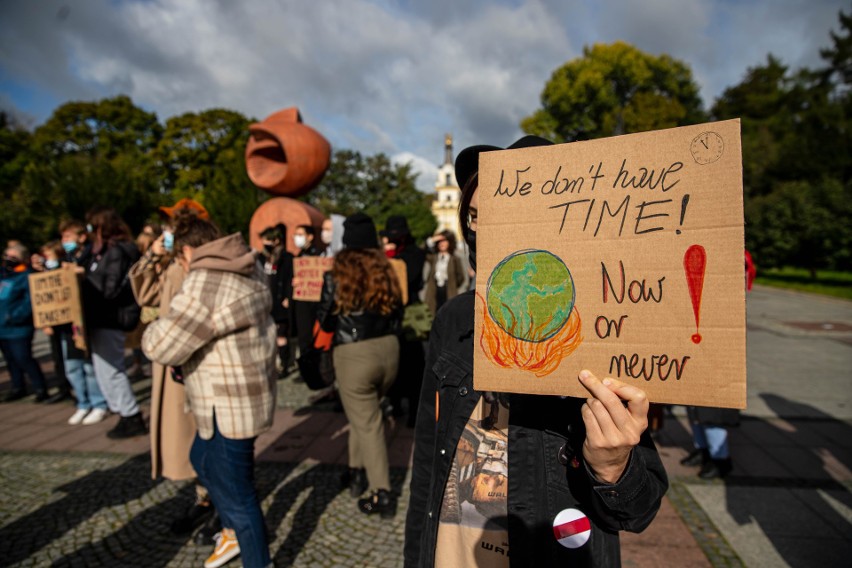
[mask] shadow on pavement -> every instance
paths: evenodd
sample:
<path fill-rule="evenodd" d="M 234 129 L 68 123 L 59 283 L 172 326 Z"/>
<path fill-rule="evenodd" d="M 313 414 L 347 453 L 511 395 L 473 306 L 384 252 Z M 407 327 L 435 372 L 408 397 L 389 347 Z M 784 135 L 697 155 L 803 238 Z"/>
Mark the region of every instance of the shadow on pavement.
<path fill-rule="evenodd" d="M 79 479 L 56 488 L 55 492 L 65 492 L 64 496 L 16 520 L 0 529 L 0 557 L 3 565 L 15 564 L 27 558 L 76 527 L 87 522 L 93 515 L 103 508 L 119 505 L 138 499 L 157 485 L 145 472 L 149 471 L 149 455 L 145 453 L 131 458 L 114 468 L 95 471 Z"/>
<path fill-rule="evenodd" d="M 768 467 L 765 474 L 748 476 L 735 473 L 724 480 L 727 511 L 739 527 L 755 523 L 766 536 L 780 557 L 793 568 L 807 568 L 815 566 L 846 566 L 852 553 L 852 525 L 840 510 L 852 511 L 852 495 L 838 477 L 843 468 L 848 471 L 852 465 L 849 453 L 839 448 L 852 442 L 852 427 L 810 406 L 772 394 L 762 393 L 761 397 L 777 416 L 810 417 L 804 420 L 792 418 L 780 421 L 754 420 L 745 425 L 769 443 L 759 445 L 759 450 L 765 452 L 771 460 L 783 466 L 777 475 Z M 731 449 L 735 463 L 737 459 L 736 450 L 745 450 L 748 446 Z"/>

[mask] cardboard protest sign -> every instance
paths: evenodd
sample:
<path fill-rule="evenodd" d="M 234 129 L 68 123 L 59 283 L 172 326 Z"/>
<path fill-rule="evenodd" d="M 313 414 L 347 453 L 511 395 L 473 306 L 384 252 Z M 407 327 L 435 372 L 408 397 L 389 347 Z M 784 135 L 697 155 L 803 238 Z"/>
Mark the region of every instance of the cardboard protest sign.
<path fill-rule="evenodd" d="M 479 154 L 476 308 L 474 387 L 480 390 L 588 397 L 576 377 L 585 368 L 600 377 L 611 376 L 644 389 L 651 401 L 692 405 L 746 408 L 744 241 L 740 123 L 734 120 L 590 141 Z"/>
<path fill-rule="evenodd" d="M 293 296 L 294 300 L 310 302 L 320 302 L 323 280 L 323 274 L 332 268 L 333 262 L 333 258 L 309 256 L 294 258 L 293 262 L 294 280 Z"/>
<path fill-rule="evenodd" d="M 72 323 L 74 342 L 78 348 L 85 350 L 86 347 L 78 278 L 73 266 L 60 269 L 38 273 L 29 275 L 30 298 L 32 306 L 34 327 L 43 328 Z"/>
<path fill-rule="evenodd" d="M 391 265 L 397 277 L 400 286 L 403 306 L 408 305 L 408 290 L 407 271 L 407 267 L 404 261 L 400 259 L 389 259 Z"/>

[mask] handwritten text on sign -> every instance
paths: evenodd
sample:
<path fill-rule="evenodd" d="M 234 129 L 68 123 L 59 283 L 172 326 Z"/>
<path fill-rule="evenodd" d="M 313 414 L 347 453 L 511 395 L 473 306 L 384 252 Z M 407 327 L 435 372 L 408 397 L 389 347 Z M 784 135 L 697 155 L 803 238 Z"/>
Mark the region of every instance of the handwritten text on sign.
<path fill-rule="evenodd" d="M 575 378 L 582 368 L 602 376 L 609 375 L 641 386 L 653 401 L 699 405 L 744 407 L 745 395 L 742 180 L 738 120 L 591 141 L 484 153 L 480 155 L 476 333 L 475 386 L 481 390 L 587 396 Z"/>
<path fill-rule="evenodd" d="M 79 288 L 77 277 L 73 270 L 62 269 L 29 275 L 30 294 L 33 311 L 34 327 L 41 328 L 77 322 L 81 317 L 80 313 Z"/>
<path fill-rule="evenodd" d="M 293 298 L 300 301 L 317 302 L 320 300 L 323 283 L 323 277 L 324 273 L 332 268 L 333 264 L 333 258 L 317 257 L 306 257 L 294 258 L 293 264 L 294 274 L 294 281 Z"/>

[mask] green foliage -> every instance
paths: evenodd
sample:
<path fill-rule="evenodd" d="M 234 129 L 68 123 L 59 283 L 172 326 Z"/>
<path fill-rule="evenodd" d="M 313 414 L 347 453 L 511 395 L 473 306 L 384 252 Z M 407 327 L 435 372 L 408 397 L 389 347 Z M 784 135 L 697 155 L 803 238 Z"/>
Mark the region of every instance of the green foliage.
<path fill-rule="evenodd" d="M 527 133 L 542 136 L 557 142 L 580 140 L 665 128 L 700 122 L 704 120 L 698 88 L 687 65 L 667 55 L 654 56 L 645 53 L 623 42 L 616 42 L 610 45 L 600 44 L 584 48 L 582 57 L 570 61 L 555 71 L 547 83 L 541 96 L 542 108 L 520 122 L 522 129 Z"/>
<path fill-rule="evenodd" d="M 29 137 L 26 149 L 17 155 L 26 162 L 22 170 L 18 171 L 16 185 L 9 189 L 8 207 L 4 207 L 3 236 L 18 238 L 34 248 L 56 236 L 57 226 L 62 219 L 71 217 L 81 219 L 92 206 L 104 204 L 115 207 L 133 227 L 138 228 L 161 199 L 152 169 L 151 151 L 163 131 L 154 114 L 135 107 L 128 97 L 120 96 L 95 102 L 71 102 L 58 107 L 53 115 Z M 8 136 L 8 128 L 4 126 L 4 136 Z"/>
<path fill-rule="evenodd" d="M 852 17 L 840 14 L 842 34 L 830 34 L 835 46 L 820 51 L 828 66 L 817 69 L 802 69 L 793 74 L 777 59 L 770 55 L 765 64 L 750 68 L 741 83 L 726 89 L 713 106 L 712 113 L 716 119 L 741 118 L 746 227 L 746 245 L 763 267 L 799 266 L 805 268 L 814 276 L 817 270 L 831 268 L 849 271 L 852 266 L 852 226 L 848 221 L 852 212 L 852 156 L 850 146 L 852 92 L 849 88 Z"/>
<path fill-rule="evenodd" d="M 768 267 L 776 267 L 788 264 L 806 268 L 814 272 L 821 268 L 848 270 L 852 265 L 852 233 L 848 228 L 848 221 L 852 216 L 852 205 L 846 197 L 849 191 L 833 178 L 814 183 L 799 181 L 781 183 L 769 194 L 752 198 L 746 204 L 747 235 L 746 246 L 754 253 L 755 262 Z"/>
<path fill-rule="evenodd" d="M 188 113 L 168 119 L 161 139 L 153 152 L 157 177 L 161 185 L 161 191 L 168 196 L 170 203 L 186 197 L 197 200 L 205 206 L 218 226 L 226 233 L 246 232 L 252 214 L 263 199 L 251 183 L 246 173 L 244 153 L 249 134 L 248 127 L 251 121 L 240 113 L 224 109 L 212 109 L 197 113 Z"/>
<path fill-rule="evenodd" d="M 410 164 L 392 164 L 386 155 L 380 154 L 365 157 L 353 150 L 340 150 L 334 152 L 329 169 L 319 186 L 308 195 L 306 200 L 326 214 L 336 213 L 347 216 L 360 211 L 371 216 L 378 228 L 382 228 L 390 215 L 406 215 L 413 236 L 418 240 L 424 239 L 435 231 L 437 223 L 430 209 L 431 198 L 417 190 L 415 185 L 417 174 L 413 173 Z"/>

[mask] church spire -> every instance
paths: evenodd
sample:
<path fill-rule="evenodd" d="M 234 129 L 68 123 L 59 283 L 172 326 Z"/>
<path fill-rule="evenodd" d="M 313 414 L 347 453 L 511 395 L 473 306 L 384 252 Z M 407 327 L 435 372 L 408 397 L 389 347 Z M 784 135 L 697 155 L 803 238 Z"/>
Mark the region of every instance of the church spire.
<path fill-rule="evenodd" d="M 451 134 L 445 134 L 445 157 L 444 164 L 453 166 L 453 142 Z"/>

